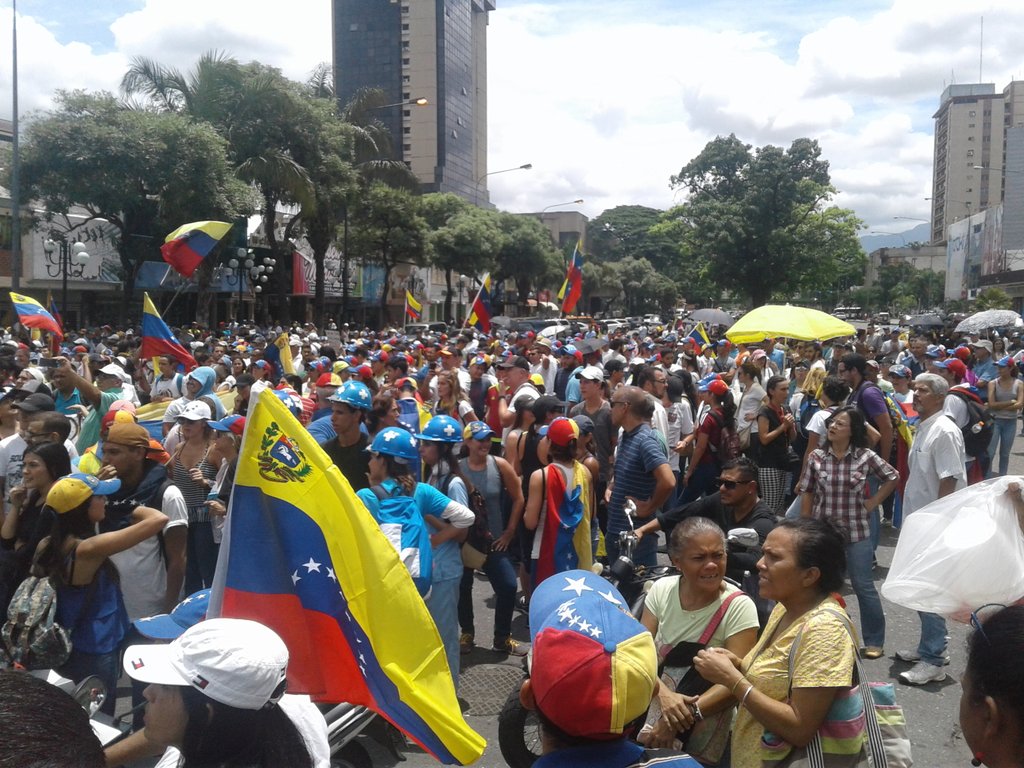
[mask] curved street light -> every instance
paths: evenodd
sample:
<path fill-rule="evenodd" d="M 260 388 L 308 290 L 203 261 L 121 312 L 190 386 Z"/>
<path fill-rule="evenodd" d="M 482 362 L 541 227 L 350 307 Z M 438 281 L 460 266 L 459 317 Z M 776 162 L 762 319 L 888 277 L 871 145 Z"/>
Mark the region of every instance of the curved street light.
<path fill-rule="evenodd" d="M 519 170 L 529 170 L 533 167 L 532 163 L 527 163 L 513 167 L 490 172 L 484 174 L 477 179 L 478 184 L 482 183 L 488 176 Z"/>
<path fill-rule="evenodd" d="M 63 320 L 67 323 L 68 313 L 68 276 L 72 265 L 84 267 L 91 258 L 84 244 L 79 241 L 70 244 L 62 238 L 58 242 L 49 237 L 43 244 L 44 251 L 50 256 L 59 249 L 60 258 L 62 285 L 61 311 Z M 76 276 L 81 276 L 81 269 Z"/>
<path fill-rule="evenodd" d="M 382 109 L 399 106 L 425 106 L 430 103 L 427 98 L 423 97 L 414 99 L 410 99 L 403 101 L 386 104 L 367 108 L 367 109 L 372 110 Z"/>
<path fill-rule="evenodd" d="M 576 200 L 563 202 L 550 205 L 546 206 L 542 208 L 541 213 L 543 213 L 552 208 L 568 205 L 577 205 L 581 204 L 585 201 L 581 198 Z"/>

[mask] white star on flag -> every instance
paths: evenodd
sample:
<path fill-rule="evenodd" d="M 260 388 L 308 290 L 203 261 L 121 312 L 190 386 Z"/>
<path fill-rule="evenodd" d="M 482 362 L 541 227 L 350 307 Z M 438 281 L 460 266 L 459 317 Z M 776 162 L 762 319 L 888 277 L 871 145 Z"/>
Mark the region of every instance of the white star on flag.
<path fill-rule="evenodd" d="M 579 623 L 578 628 L 581 633 L 587 633 L 590 629 L 593 626 L 584 620 L 581 620 Z"/>
<path fill-rule="evenodd" d="M 621 605 L 621 601 L 616 598 L 609 589 L 609 592 L 599 592 L 599 595 L 616 606 Z"/>
<path fill-rule="evenodd" d="M 307 573 L 310 573 L 314 571 L 320 572 L 320 567 L 321 563 L 317 562 L 311 557 L 310 557 L 309 561 L 302 566 L 307 568 Z"/>
<path fill-rule="evenodd" d="M 583 577 L 576 579 L 569 577 L 564 577 L 568 585 L 561 591 L 576 591 L 577 596 L 581 596 L 583 591 L 593 591 L 592 588 L 585 584 L 585 578 Z"/>
<path fill-rule="evenodd" d="M 590 631 L 591 636 L 595 638 L 599 638 L 603 631 L 595 625 Z"/>
<path fill-rule="evenodd" d="M 327 572 L 327 577 L 333 581 L 337 581 L 336 575 L 335 574 L 333 570 L 333 568 L 328 567 Z"/>
<path fill-rule="evenodd" d="M 301 578 L 298 574 L 298 570 L 294 571 L 291 577 L 293 582 L 293 587 Z"/>

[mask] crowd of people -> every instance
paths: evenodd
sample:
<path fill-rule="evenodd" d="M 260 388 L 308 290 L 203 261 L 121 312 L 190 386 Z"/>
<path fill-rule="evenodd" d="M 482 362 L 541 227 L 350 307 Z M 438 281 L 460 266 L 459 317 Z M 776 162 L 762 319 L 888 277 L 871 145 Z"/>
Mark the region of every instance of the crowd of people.
<path fill-rule="evenodd" d="M 557 338 L 510 332 L 409 336 L 396 329 L 266 329 L 230 324 L 215 330 L 181 329 L 179 338 L 196 364 L 170 356 L 142 359 L 138 329 L 85 329 L 55 356 L 25 333 L 0 344 L 0 481 L 3 502 L 0 601 L 5 608 L 27 577 L 48 578 L 57 592 L 60 624 L 71 634 L 73 650 L 59 671 L 74 679 L 97 673 L 114 692 L 122 669 L 149 686 L 145 698 L 155 708 L 167 693 L 153 688 L 191 685 L 154 657 L 151 673 L 130 668 L 126 647 L 139 639 L 139 621 L 172 611 L 183 597 L 211 587 L 246 416 L 258 393 L 270 388 L 328 455 L 377 521 L 394 503 L 407 503 L 423 517 L 428 535 L 413 575 L 439 631 L 457 689 L 461 657 L 474 652 L 479 631 L 491 630 L 485 647 L 500 655 L 525 656 L 534 647 L 532 683 L 522 698 L 541 713 L 550 750 L 585 749 L 589 740 L 630 733 L 622 722 L 610 731 L 601 712 L 569 724 L 560 710 L 573 699 L 558 680 L 542 695 L 540 630 L 578 634 L 550 593 L 571 574 L 619 557 L 623 534 L 636 529 L 635 564 L 654 566 L 663 531 L 669 559 L 681 575 L 656 582 L 639 624 L 620 626 L 621 643 L 646 632 L 657 671 L 649 685 L 658 711 L 641 733 L 650 755 L 623 748 L 633 762 L 671 760 L 661 750 L 685 747 L 705 765 L 759 766 L 762 737 L 801 747 L 818 731 L 838 688 L 851 685 L 854 658 L 884 655 L 886 619 L 874 582 L 874 556 L 881 529 L 971 482 L 1006 473 L 1024 397 L 1016 356 L 1002 339 L 967 338 L 953 345 L 891 329 L 869 328 L 848 339 L 789 343 L 775 338 L 741 346 L 671 327 L 601 333 L 594 327 Z M 991 742 L 984 708 L 1021 710 L 989 670 L 977 638 L 972 643 L 961 715 L 968 741 Z M 899 674 L 903 683 L 920 685 L 944 679 L 948 655 L 945 619 L 922 612 L 920 643 L 895 655 L 913 665 Z M 859 606 L 860 638 L 847 632 L 838 592 L 848 577 Z M 473 588 L 482 574 L 496 597 L 490 622 L 474 615 Z M 564 660 L 576 639 L 549 637 L 547 658 Z M 272 674 L 259 693 L 259 710 L 281 698 Z M 530 637 L 512 637 L 516 608 L 530 614 Z M 753 529 L 757 542 L 740 548 L 726 538 L 737 529 Z M 228 626 L 211 637 L 244 644 L 243 632 Z M 661 671 L 679 674 L 678 688 L 655 683 Z M 203 701 L 178 693 L 174 705 L 191 710 Z M 800 637 L 794 677 L 789 676 L 790 649 Z M 165 745 L 183 747 L 178 732 Z"/>

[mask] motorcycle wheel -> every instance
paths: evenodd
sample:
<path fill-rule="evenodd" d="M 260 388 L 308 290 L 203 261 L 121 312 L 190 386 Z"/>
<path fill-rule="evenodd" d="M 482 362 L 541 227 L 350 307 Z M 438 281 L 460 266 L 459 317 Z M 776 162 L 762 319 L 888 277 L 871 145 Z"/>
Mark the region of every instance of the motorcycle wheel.
<path fill-rule="evenodd" d="M 498 723 L 498 736 L 500 751 L 509 768 L 530 768 L 541 755 L 541 743 L 540 722 L 535 712 L 525 709 L 519 700 L 519 689 L 517 686 L 510 694 L 499 716 Z"/>

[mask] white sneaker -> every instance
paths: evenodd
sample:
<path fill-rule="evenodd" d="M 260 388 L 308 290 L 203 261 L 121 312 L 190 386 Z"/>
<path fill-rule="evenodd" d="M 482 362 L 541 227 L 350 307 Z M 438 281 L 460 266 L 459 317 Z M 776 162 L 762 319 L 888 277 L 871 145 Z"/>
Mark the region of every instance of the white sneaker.
<path fill-rule="evenodd" d="M 936 682 L 944 680 L 947 676 L 945 671 L 939 666 L 934 665 L 921 661 L 908 671 L 899 674 L 900 680 L 907 684 L 914 685 L 922 685 L 932 682 Z"/>
<path fill-rule="evenodd" d="M 904 662 L 913 663 L 921 661 L 921 656 L 917 650 L 904 649 L 902 650 L 898 650 L 895 654 L 896 659 Z M 947 667 L 950 663 L 950 658 L 947 653 L 943 658 L 942 665 Z"/>

